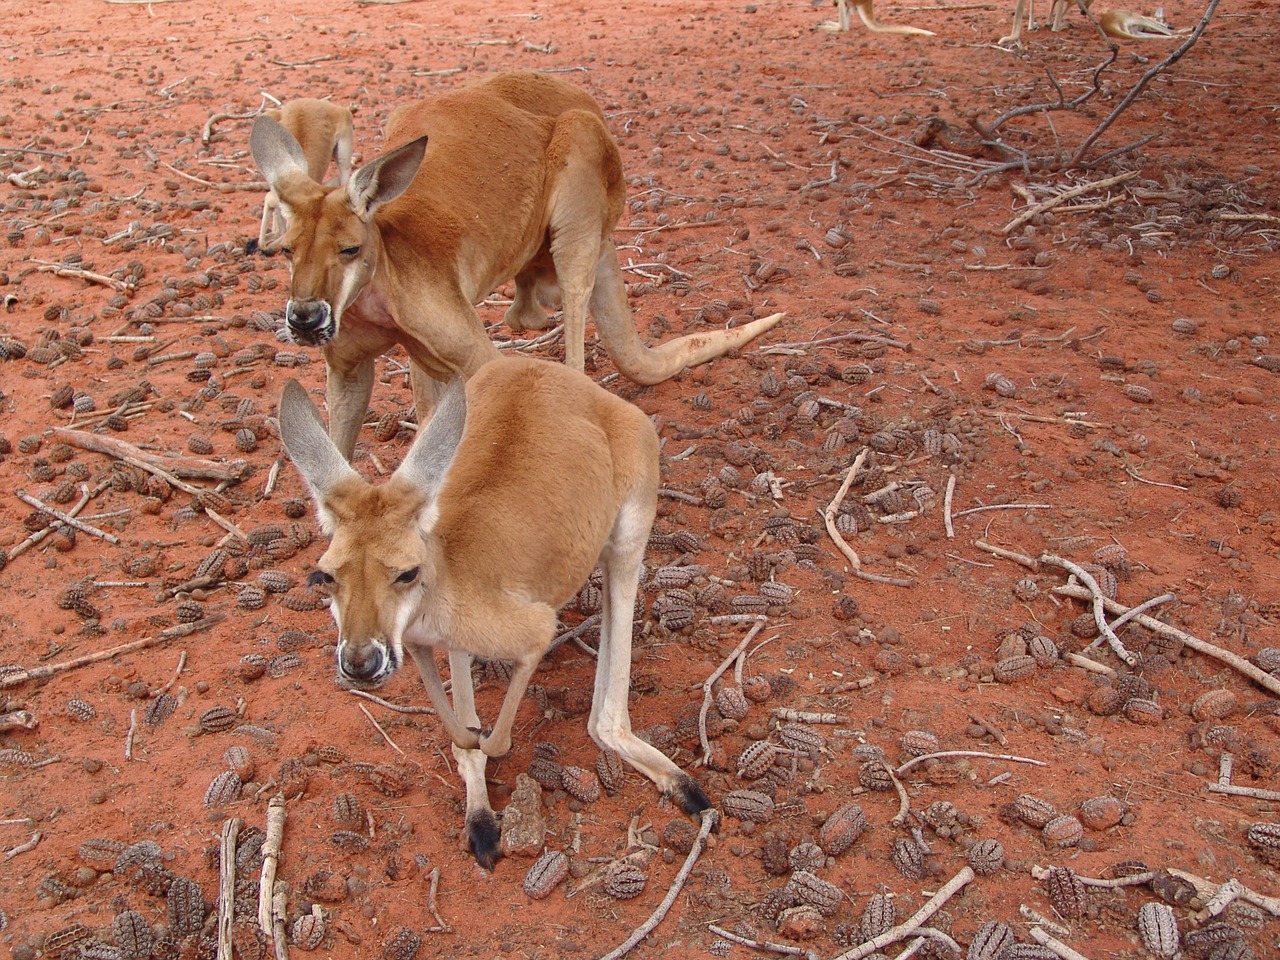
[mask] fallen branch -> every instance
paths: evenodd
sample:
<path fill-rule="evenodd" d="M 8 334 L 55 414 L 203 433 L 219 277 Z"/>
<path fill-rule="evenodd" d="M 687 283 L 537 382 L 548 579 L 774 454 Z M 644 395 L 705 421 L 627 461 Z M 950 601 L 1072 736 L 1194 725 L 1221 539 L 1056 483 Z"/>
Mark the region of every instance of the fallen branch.
<path fill-rule="evenodd" d="M 37 545 L 50 535 L 63 527 L 63 522 L 55 520 L 52 524 L 32 534 L 9 552 L 8 559 L 13 559 L 32 547 Z M 103 480 L 91 490 L 82 484 L 81 499 L 67 512 L 68 516 L 75 517 L 85 508 L 90 501 L 109 486 L 109 481 Z"/>
<path fill-rule="evenodd" d="M 711 832 L 719 821 L 720 816 L 718 812 L 713 809 L 703 812 L 701 828 L 686 859 L 667 894 L 649 919 L 634 931 L 623 944 L 603 956 L 599 960 L 618 960 L 636 946 L 660 924 L 674 903 L 700 855 Z"/>
<path fill-rule="evenodd" d="M 13 672 L 0 677 L 0 689 L 5 689 L 95 663 L 127 653 L 152 647 L 176 638 L 186 636 L 213 626 L 225 618 L 225 614 L 219 612 L 190 623 L 175 625 L 151 637 L 144 638 L 105 650 L 75 658 L 71 660 Z"/>
<path fill-rule="evenodd" d="M 1244 658 L 1152 617 L 1143 614 L 1135 616 L 1133 620 L 1142 626 L 1164 637 L 1182 642 L 1186 646 L 1226 664 L 1275 695 L 1280 696 L 1280 680 L 1255 666 Z M 1087 589 L 1078 585 L 1067 584 L 1053 589 L 1054 594 L 1085 600 L 1091 599 L 1091 594 Z M 1131 608 L 1105 597 L 1103 603 L 1106 610 L 1113 614 L 1126 614 Z"/>
<path fill-rule="evenodd" d="M 119 539 L 113 535 L 81 521 L 69 514 L 50 506 L 22 489 L 17 489 L 14 493 L 19 499 L 43 513 L 53 517 L 65 525 L 97 538 L 102 539 L 114 545 L 119 543 Z"/>
<path fill-rule="evenodd" d="M 1045 930 L 1039 927 L 1032 927 L 1030 931 L 1032 938 L 1050 950 L 1063 960 L 1088 960 L 1088 958 L 1063 942 L 1058 940 Z"/>
<path fill-rule="evenodd" d="M 888 946 L 905 939 L 915 933 L 948 901 L 966 885 L 976 877 L 971 867 L 965 866 L 909 919 L 891 928 L 878 936 L 855 947 L 840 955 L 835 960 L 862 960 Z"/>
<path fill-rule="evenodd" d="M 237 836 L 242 822 L 239 818 L 231 817 L 224 822 L 221 835 L 219 891 L 217 910 L 217 960 L 232 960 L 232 929 L 234 921 L 236 871 L 236 859 L 235 852 Z"/>
<path fill-rule="evenodd" d="M 41 832 L 35 831 L 29 840 L 4 852 L 3 860 L 7 862 L 21 854 L 35 849 L 42 837 Z"/>
<path fill-rule="evenodd" d="M 51 439 L 112 457 L 166 478 L 200 479 L 237 483 L 244 479 L 250 471 L 250 465 L 244 461 L 234 461 L 228 464 L 198 458 L 158 456 L 146 452 L 137 447 L 117 439 L 68 428 L 56 428 L 50 432 Z M 194 488 L 196 493 L 204 492 Z"/>
<path fill-rule="evenodd" d="M 60 277 L 79 279 L 105 286 L 120 292 L 131 292 L 134 288 L 134 283 L 64 264 L 35 260 L 28 261 L 37 264 L 36 271 L 50 273 Z"/>
<path fill-rule="evenodd" d="M 1047 762 L 1015 755 L 997 754 L 981 751 L 954 750 L 937 752 L 914 757 L 900 765 L 894 772 L 900 776 L 904 774 L 918 764 L 934 759 L 942 759 L 956 757 L 975 757 L 1021 763 L 1039 766 L 1048 766 Z"/>
<path fill-rule="evenodd" d="M 287 818 L 286 801 L 282 794 L 278 794 L 268 803 L 266 830 L 266 836 L 262 846 L 263 862 L 259 879 L 258 923 L 261 930 L 270 939 L 275 939 L 275 929 L 272 916 L 273 895 L 285 824 Z"/>
<path fill-rule="evenodd" d="M 733 651 L 710 676 L 703 684 L 703 700 L 699 714 L 699 731 L 700 741 L 704 751 L 703 762 L 708 763 L 711 758 L 711 748 L 706 730 L 707 719 L 713 699 L 713 688 L 715 683 L 737 660 L 767 623 L 767 617 L 760 616 L 746 635 Z"/>
<path fill-rule="evenodd" d="M 1129 171 L 1122 174 L 1094 182 L 1084 183 L 1056 195 L 1036 205 L 1029 207 L 1002 228 L 1002 233 L 1007 234 L 1039 214 L 1052 209 L 1066 201 L 1086 193 L 1107 188 L 1127 181 L 1139 175 L 1139 171 Z"/>
<path fill-rule="evenodd" d="M 1131 667 L 1139 661 L 1137 655 L 1127 650 L 1105 617 L 1105 602 L 1107 598 L 1094 577 L 1079 565 L 1063 558 L 1048 554 L 1040 556 L 1040 563 L 1061 567 L 1067 570 L 1079 580 L 1088 590 L 1095 621 L 1100 633 L 1106 640 L 1118 657 Z"/>
<path fill-rule="evenodd" d="M 1234 900 L 1242 900 L 1264 909 L 1274 916 L 1280 916 L 1280 898 L 1260 894 L 1246 887 L 1233 877 L 1222 884 L 1218 884 L 1180 869 L 1168 868 L 1168 873 L 1191 883 L 1196 888 L 1198 897 L 1204 902 L 1204 907 L 1195 917 L 1197 924 L 1221 913 Z"/>

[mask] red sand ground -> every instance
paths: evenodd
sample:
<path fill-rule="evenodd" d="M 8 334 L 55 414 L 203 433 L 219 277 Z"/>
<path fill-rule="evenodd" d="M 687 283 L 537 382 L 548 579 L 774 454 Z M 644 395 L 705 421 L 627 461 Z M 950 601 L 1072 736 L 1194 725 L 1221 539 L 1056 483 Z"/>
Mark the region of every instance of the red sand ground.
<path fill-rule="evenodd" d="M 667 826 L 680 820 L 638 776 L 594 804 L 547 792 L 548 848 L 570 850 L 574 877 L 543 901 L 521 892 L 531 860 L 512 857 L 485 874 L 459 846 L 461 791 L 434 719 L 368 707 L 398 751 L 333 681 L 331 620 L 300 585 L 249 610 L 244 589 L 269 568 L 301 580 L 320 551 L 270 420 L 285 378 L 322 383 L 320 358 L 273 337 L 289 284 L 283 260 L 245 256 L 263 198 L 246 140 L 262 97 L 326 96 L 356 109 L 358 153 L 372 159 L 392 107 L 496 70 L 555 69 L 597 96 L 622 147 L 631 203 L 616 234 L 638 326 L 652 339 L 781 308 L 789 317 L 757 346 L 649 389 L 608 382 L 658 419 L 666 445 L 659 531 L 697 537 L 695 595 L 720 577 L 724 599 L 758 594 L 769 575 L 793 592 L 773 609 L 743 675 L 770 679 L 772 695 L 737 722 L 712 720 L 714 770 L 702 768 L 695 720 L 702 682 L 741 640 L 746 627 L 711 625 L 700 601 L 692 625 L 673 633 L 651 610 L 663 591 L 649 583 L 637 636 L 633 721 L 721 798 L 739 788 L 773 791 L 773 820 L 757 826 L 729 817 L 665 920 L 633 955 L 752 955 L 719 942 L 711 924 L 836 956 L 856 941 L 873 894 L 891 894 L 900 920 L 964 866 L 973 840 L 998 839 L 1007 862 L 945 905 L 951 936 L 965 949 L 984 920 L 1000 920 L 1031 941 L 1021 903 L 1047 916 L 1072 910 L 1029 874 L 1036 863 L 1098 877 L 1126 859 L 1280 893 L 1248 829 L 1280 819 L 1271 801 L 1209 793 L 1223 749 L 1235 755 L 1235 784 L 1276 790 L 1277 697 L 1220 662 L 1127 628 L 1138 674 L 1113 679 L 1059 662 L 1009 684 L 992 680 L 1019 624 L 1071 652 L 1082 603 L 1053 595 L 1063 570 L 1030 570 L 975 546 L 978 540 L 1025 555 L 1109 560 L 1127 605 L 1172 591 L 1159 616 L 1199 638 L 1274 668 L 1280 564 L 1276 463 L 1277 150 L 1274 18 L 1258 0 L 1224 5 L 1200 42 L 1102 133 L 1087 170 L 982 172 L 1014 155 L 983 146 L 968 119 L 990 126 L 1003 113 L 1085 92 L 1107 49 L 1076 11 L 1066 33 L 1033 32 L 1018 52 L 991 45 L 1009 26 L 1004 4 L 921 10 L 882 3 L 884 21 L 930 23 L 934 39 L 814 32 L 829 10 L 804 4 L 552 4 L 101 3 L 7 3 L 1 29 L 0 171 L 6 239 L 0 259 L 3 487 L 70 508 L 84 485 L 99 492 L 82 514 L 120 542 L 54 534 L 0 570 L 0 663 L 36 669 L 155 634 L 187 618 L 222 613 L 217 625 L 153 648 L 4 689 L 4 711 L 28 710 L 37 726 L 0 733 L 0 848 L 35 847 L 0 861 L 0 939 L 17 958 L 64 947 L 62 955 L 114 956 L 112 918 L 129 909 L 170 937 L 156 955 L 208 955 L 112 851 L 145 840 L 161 849 L 152 887 L 170 870 L 217 897 L 216 839 L 226 815 L 261 829 L 268 799 L 285 784 L 289 815 L 280 867 L 291 922 L 327 896 L 323 956 L 409 956 L 403 929 L 422 937 L 421 956 L 596 957 L 622 941 L 661 902 L 683 859 Z M 520 717 L 518 747 L 490 770 L 501 807 L 541 741 L 558 746 L 560 763 L 594 766 L 583 715 L 591 659 L 572 644 L 551 654 Z M 53 428 L 100 426 L 146 380 L 146 398 L 104 434 L 150 451 L 249 463 L 249 476 L 199 500 L 256 542 L 249 548 L 166 483 L 48 435 Z M 999 129 L 1009 151 L 1069 157 L 1169 45 L 1125 45 L 1082 107 L 1013 118 Z M 845 895 L 829 916 L 794 910 L 773 928 L 791 849 L 816 840 L 826 815 L 856 798 L 870 826 L 848 852 L 809 864 Z M 1093 958 L 1142 956 L 1135 915 L 1156 893 L 1147 887 L 1089 893 L 1059 935 Z M 1034 757 L 1045 767 L 974 758 L 916 766 L 903 777 L 915 818 L 895 828 L 896 794 L 855 791 L 869 744 L 901 763 L 907 731 L 929 731 L 940 746 Z M 852 543 L 868 572 L 911 581 L 909 588 L 855 579 L 819 519 L 858 452 L 870 445 L 876 468 L 846 504 L 896 480 L 899 494 L 858 508 Z M 820 749 L 788 756 L 763 787 L 736 776 L 738 754 L 755 739 L 782 742 L 771 709 L 839 713 Z M 625 902 L 578 881 L 626 850 L 630 822 L 654 852 L 643 893 Z M 1053 848 L 1008 805 L 1026 793 L 1067 814 L 1112 810 L 1073 847 Z M 412 403 L 399 356 L 383 360 L 369 424 L 405 416 Z M 1280 924 L 1238 904 L 1222 914 L 1256 957 L 1276 956 Z M 204 802 L 229 746 L 245 747 L 255 770 L 235 803 Z M 411 434 L 365 430 L 357 465 L 371 475 L 398 463 Z M 11 494 L 0 498 L 0 546 L 10 552 L 44 521 Z M 1005 228 L 1020 212 L 1064 189 L 1132 171 L 1136 176 Z M 231 552 L 222 584 L 174 599 L 161 591 L 190 579 L 220 544 Z M 890 859 L 914 823 L 930 849 L 923 878 L 907 878 Z M 395 702 L 422 703 L 420 680 L 407 669 L 383 692 Z M 131 281 L 126 292 L 45 269 L 51 262 Z M 337 795 L 352 795 L 369 818 L 353 831 L 334 819 Z M 201 714 L 218 705 L 235 711 L 232 729 L 197 736 Z M 403 795 L 378 793 L 362 762 L 396 770 Z M 954 830 L 920 818 L 942 801 L 960 811 Z M 1203 8 L 1176 0 L 1164 12 L 1189 27 Z M 778 478 L 778 499 L 745 486 L 764 470 Z M 496 339 L 508 337 L 495 302 L 480 308 Z M 272 659 L 266 676 L 244 679 L 246 655 Z M 612 366 L 591 341 L 588 372 L 603 378 Z M 955 537 L 943 529 L 947 479 L 952 478 Z M 1174 910 L 1184 935 L 1195 928 L 1195 904 Z M 655 544 L 650 570 L 682 557 Z M 241 956 L 264 948 L 240 926 Z M 492 710 L 503 687 L 490 679 L 481 694 Z M 957 516 L 976 506 L 1042 504 Z M 427 911 L 434 870 L 440 919 Z M 1131 673 L 1105 649 L 1100 663 Z M 1210 953 L 1200 932 L 1187 953 Z"/>

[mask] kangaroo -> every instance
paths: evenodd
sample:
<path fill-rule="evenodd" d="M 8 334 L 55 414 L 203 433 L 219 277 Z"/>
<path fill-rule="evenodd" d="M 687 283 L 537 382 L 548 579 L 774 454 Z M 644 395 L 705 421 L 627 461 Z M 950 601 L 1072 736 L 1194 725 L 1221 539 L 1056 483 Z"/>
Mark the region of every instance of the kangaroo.
<path fill-rule="evenodd" d="M 602 749 L 612 749 L 693 815 L 712 806 L 698 782 L 632 732 L 628 708 L 633 614 L 644 552 L 657 505 L 659 447 L 656 429 L 642 411 L 564 365 L 523 357 L 506 357 L 484 364 L 468 381 L 454 377 L 400 466 L 386 483 L 373 487 L 355 472 L 325 431 L 318 413 L 297 381 L 287 383 L 278 408 L 281 440 L 310 488 L 329 545 L 310 581 L 328 591 L 338 632 L 337 665 L 340 677 L 358 688 L 377 688 L 409 657 L 416 662 L 466 784 L 466 840 L 478 863 L 491 870 L 499 856 L 499 832 L 485 786 L 486 759 L 508 753 L 516 712 L 531 676 L 554 638 L 557 609 L 574 596 L 598 564 L 603 573 L 600 638 L 588 733 Z M 510 683 L 493 728 L 483 734 L 474 701 L 471 668 L 472 656 L 513 661 Z M 447 699 L 434 657 L 439 650 L 448 654 L 454 703 Z M 526 508 L 530 496 L 538 497 L 537 509 Z"/>
<path fill-rule="evenodd" d="M 291 262 L 291 289 L 285 324 L 294 341 L 324 348 L 331 437 L 349 459 L 371 395 L 376 357 L 400 343 L 409 355 L 419 423 L 426 423 L 442 383 L 457 375 L 470 376 L 499 354 L 473 305 L 499 285 L 514 278 L 517 292 L 505 318 L 513 330 L 545 328 L 549 321 L 541 304 L 563 302 L 567 366 L 582 372 L 587 310 L 619 371 L 636 382 L 652 385 L 744 345 L 779 323 L 781 312 L 733 328 L 689 335 L 650 348 L 642 342 L 631 319 L 623 278 L 610 236 L 623 210 L 625 188 L 619 151 L 592 96 L 564 80 L 538 73 L 497 74 L 394 111 L 386 127 L 387 152 L 355 171 L 345 187 L 325 187 L 308 174 L 299 144 L 280 123 L 259 117 L 250 136 L 251 154 L 287 212 L 288 229 L 279 246 Z"/>
<path fill-rule="evenodd" d="M 325 100 L 303 98 L 286 103 L 280 108 L 265 111 L 263 115 L 281 124 L 297 141 L 304 157 L 308 177 L 322 183 L 331 161 L 336 161 L 338 169 L 338 185 L 344 185 L 350 177 L 354 146 L 353 116 L 350 110 Z M 272 190 L 266 195 L 256 250 L 268 254 L 275 253 L 284 234 L 284 220 L 277 195 Z"/>

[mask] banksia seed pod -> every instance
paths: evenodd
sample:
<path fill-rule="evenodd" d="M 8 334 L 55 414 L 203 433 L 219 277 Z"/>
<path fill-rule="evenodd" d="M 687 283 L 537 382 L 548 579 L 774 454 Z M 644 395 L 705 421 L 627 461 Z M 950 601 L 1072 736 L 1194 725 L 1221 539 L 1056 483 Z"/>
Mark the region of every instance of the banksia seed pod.
<path fill-rule="evenodd" d="M 1113 716 L 1123 708 L 1125 700 L 1122 694 L 1110 686 L 1100 685 L 1093 690 L 1086 699 L 1086 707 L 1094 714 L 1100 716 Z"/>
<path fill-rule="evenodd" d="M 749 712 L 749 703 L 742 689 L 737 686 L 726 686 L 721 688 L 716 698 L 716 706 L 723 717 L 735 720 L 743 720 Z"/>
<path fill-rule="evenodd" d="M 266 601 L 266 592 L 260 587 L 252 583 L 243 587 L 237 595 L 236 602 L 241 609 L 250 610 L 256 610 L 262 608 Z"/>
<path fill-rule="evenodd" d="M 770 606 L 787 607 L 792 603 L 793 591 L 789 585 L 775 581 L 764 581 L 759 586 L 759 592 L 768 602 Z"/>
<path fill-rule="evenodd" d="M 270 593 L 285 593 L 294 587 L 297 583 L 297 578 L 286 571 L 275 569 L 268 569 L 259 573 L 257 580 L 259 585 L 266 591 Z"/>
<path fill-rule="evenodd" d="M 207 709 L 200 714 L 198 721 L 201 731 L 205 733 L 215 733 L 225 731 L 234 727 L 238 720 L 236 712 L 231 708 L 224 705 L 218 705 Z"/>
<path fill-rule="evenodd" d="M 1061 916 L 1068 919 L 1082 916 L 1086 911 L 1088 903 L 1088 890 L 1074 870 L 1064 867 L 1051 867 L 1045 882 L 1050 901 Z"/>
<path fill-rule="evenodd" d="M 323 941 L 326 933 L 326 927 L 322 914 L 316 909 L 314 912 L 298 917 L 291 926 L 289 932 L 290 943 L 305 951 L 310 951 L 319 947 Z"/>
<path fill-rule="evenodd" d="M 368 782 L 377 792 L 390 797 L 402 797 L 409 789 L 399 770 L 389 765 L 377 765 L 368 774 Z"/>
<path fill-rule="evenodd" d="M 530 762 L 528 770 L 529 776 L 545 789 L 550 790 L 558 789 L 562 784 L 562 768 L 560 764 L 550 757 L 535 755 Z"/>
<path fill-rule="evenodd" d="M 867 827 L 867 820 L 863 810 L 857 803 L 850 802 L 843 805 L 827 817 L 819 831 L 819 844 L 827 854 L 834 857 L 846 851 L 860 837 Z"/>
<path fill-rule="evenodd" d="M 206 437 L 197 434 L 193 434 L 188 438 L 187 445 L 188 450 L 192 453 L 201 456 L 206 456 L 213 453 L 214 448 L 212 442 Z"/>
<path fill-rule="evenodd" d="M 987 921 L 979 929 L 971 942 L 966 955 L 966 960 L 1004 960 L 1008 951 L 1015 943 L 1015 936 L 1011 926 L 999 921 Z"/>
<path fill-rule="evenodd" d="M 762 703 L 768 700 L 772 695 L 772 686 L 769 680 L 762 676 L 753 676 L 743 681 L 742 690 L 747 699 L 755 703 Z"/>
<path fill-rule="evenodd" d="M 122 954 L 130 960 L 148 960 L 152 955 L 155 942 L 155 935 L 150 925 L 140 913 L 129 909 L 116 915 L 112 924 L 113 937 Z"/>
<path fill-rule="evenodd" d="M 772 766 L 777 750 L 775 746 L 767 741 L 762 740 L 753 742 L 746 747 L 739 756 L 737 775 L 743 779 L 753 780 L 764 776 Z"/>
<path fill-rule="evenodd" d="M 85 925 L 78 923 L 73 923 L 47 936 L 43 946 L 44 955 L 52 957 L 67 956 L 80 956 L 77 946 L 92 938 L 92 931 Z"/>
<path fill-rule="evenodd" d="M 258 654 L 246 654 L 240 660 L 236 668 L 237 676 L 246 681 L 255 680 L 263 676 L 267 669 L 268 661 L 266 657 Z"/>
<path fill-rule="evenodd" d="M 562 852 L 557 850 L 548 850 L 537 859 L 530 868 L 523 881 L 523 890 L 531 899 L 540 900 L 550 895 L 558 885 L 567 878 L 570 868 L 568 857 Z"/>
<path fill-rule="evenodd" d="M 382 953 L 383 960 L 414 960 L 422 947 L 422 940 L 418 935 L 408 928 L 401 928 L 393 939 L 384 946 Z"/>
<path fill-rule="evenodd" d="M 639 864 L 628 860 L 619 860 L 610 865 L 606 872 L 602 887 L 605 893 L 616 899 L 624 900 L 633 899 L 642 893 L 647 882 L 647 874 Z"/>
<path fill-rule="evenodd" d="M 162 851 L 158 843 L 150 840 L 144 840 L 126 847 L 121 851 L 111 871 L 118 876 L 123 876 L 133 867 L 143 864 L 148 861 L 157 860 L 161 857 Z"/>
<path fill-rule="evenodd" d="M 692 849 L 697 837 L 698 832 L 689 821 L 682 819 L 676 819 L 668 822 L 662 831 L 661 838 L 663 845 L 669 848 L 677 854 L 688 854 Z"/>
<path fill-rule="evenodd" d="M 358 798 L 349 793 L 340 793 L 334 797 L 332 812 L 335 823 L 340 827 L 351 830 L 359 829 L 364 827 L 366 818 Z"/>
<path fill-rule="evenodd" d="M 668 590 L 672 588 L 678 588 L 687 587 L 693 579 L 693 571 L 688 566 L 667 565 L 659 567 L 654 573 L 653 582 L 659 590 Z"/>
<path fill-rule="evenodd" d="M 82 722 L 87 722 L 93 719 L 96 715 L 96 709 L 89 703 L 81 699 L 73 698 L 68 701 L 67 706 L 68 715 L 73 719 Z"/>
<path fill-rule="evenodd" d="M 255 763 L 248 749 L 241 745 L 233 745 L 226 750 L 223 755 L 223 760 L 230 770 L 234 771 L 240 778 L 242 782 L 249 782 L 253 777 L 256 768 Z"/>
<path fill-rule="evenodd" d="M 1091 639 L 1097 636 L 1099 632 L 1095 616 L 1090 612 L 1078 614 L 1071 622 L 1071 630 L 1074 635 L 1082 639 Z"/>
<path fill-rule="evenodd" d="M 564 766 L 561 771 L 561 784 L 569 795 L 582 802 L 589 803 L 597 801 L 601 794 L 601 783 L 595 772 L 576 766 Z"/>
<path fill-rule="evenodd" d="M 369 840 L 363 834 L 350 830 L 337 830 L 330 837 L 330 842 L 339 849 L 354 852 L 361 852 L 369 848 Z"/>
<path fill-rule="evenodd" d="M 216 808 L 229 805 L 239 800 L 243 785 L 239 776 L 233 770 L 226 770 L 214 777 L 206 791 L 203 802 L 205 807 Z"/>
<path fill-rule="evenodd" d="M 180 623 L 193 623 L 201 619 L 204 615 L 204 605 L 198 601 L 192 600 L 185 600 L 178 603 L 175 608 L 175 618 Z"/>
<path fill-rule="evenodd" d="M 995 663 L 993 669 L 993 676 L 999 683 L 1013 683 L 1024 679 L 1035 673 L 1037 666 L 1036 660 L 1030 655 L 1003 658 Z"/>
<path fill-rule="evenodd" d="M 897 922 L 897 914 L 895 902 L 892 897 L 882 893 L 876 893 L 869 899 L 864 909 L 861 920 L 861 929 L 863 941 L 874 939 L 892 928 Z"/>
<path fill-rule="evenodd" d="M 1052 804 L 1031 794 L 1022 794 L 1013 801 L 1016 814 L 1019 820 L 1031 827 L 1041 829 L 1054 818 L 1058 816 L 1058 811 Z"/>
<path fill-rule="evenodd" d="M 1180 945 L 1179 929 L 1173 909 L 1164 903 L 1148 902 L 1140 908 L 1137 918 L 1137 927 L 1144 946 L 1150 953 L 1159 958 L 1172 958 L 1178 953 Z"/>
<path fill-rule="evenodd" d="M 606 793 L 611 795 L 623 786 L 625 779 L 625 768 L 621 758 L 616 751 L 609 749 L 600 751 L 596 761 L 596 772 L 599 780 Z"/>
<path fill-rule="evenodd" d="M 181 937 L 198 933 L 203 926 L 206 910 L 205 900 L 200 886 L 194 880 L 176 875 L 170 886 L 166 899 L 169 924 L 172 930 Z"/>
<path fill-rule="evenodd" d="M 905 757 L 912 758 L 938 752 L 940 744 L 937 736 L 928 731 L 920 730 L 910 730 L 903 734 L 900 740 L 900 745 Z"/>
<path fill-rule="evenodd" d="M 1004 848 L 1000 842 L 993 838 L 986 838 L 978 841 L 969 848 L 967 855 L 969 864 L 976 875 L 987 876 L 995 874 L 1003 867 L 1005 856 Z"/>
<path fill-rule="evenodd" d="M 745 822 L 766 823 L 772 819 L 774 812 L 774 801 L 766 794 L 751 790 L 737 790 L 725 795 L 722 801 L 722 807 L 725 814 Z"/>
<path fill-rule="evenodd" d="M 794 873 L 789 881 L 788 886 L 794 896 L 802 903 L 812 906 L 824 916 L 829 916 L 835 913 L 844 899 L 840 888 L 808 871 L 801 870 Z"/>
<path fill-rule="evenodd" d="M 157 726 L 164 722 L 173 713 L 177 706 L 177 700 L 171 694 L 163 693 L 149 702 L 144 714 L 144 722 L 150 726 Z"/>
<path fill-rule="evenodd" d="M 1158 703 L 1154 701 L 1137 697 L 1133 697 L 1125 702 L 1123 711 L 1127 719 L 1136 724 L 1143 725 L 1154 725 L 1160 723 L 1163 719 L 1163 712 Z"/>
<path fill-rule="evenodd" d="M 1107 795 L 1102 795 L 1084 800 L 1080 805 L 1079 818 L 1083 825 L 1092 830 L 1106 830 L 1119 824 L 1127 812 L 1128 806 L 1117 798 Z"/>
<path fill-rule="evenodd" d="M 1152 391 L 1148 388 L 1144 386 L 1136 384 L 1129 384 L 1124 387 L 1123 392 L 1127 398 L 1136 403 L 1143 404 L 1148 404 L 1152 402 L 1154 398 Z"/>
<path fill-rule="evenodd" d="M 1280 824 L 1267 822 L 1260 822 L 1252 825 L 1247 832 L 1247 839 L 1249 843 L 1255 850 L 1260 858 L 1272 866 L 1280 866 Z"/>
<path fill-rule="evenodd" d="M 1049 668 L 1057 663 L 1060 657 L 1060 652 L 1056 643 L 1047 636 L 1039 635 L 1032 638 L 1028 643 L 1028 651 L 1041 669 Z"/>
<path fill-rule="evenodd" d="M 1197 698 L 1192 705 L 1192 716 L 1198 721 L 1207 721 L 1224 719 L 1235 711 L 1238 703 L 1238 698 L 1232 691 L 1221 689 L 1208 691 Z"/>
<path fill-rule="evenodd" d="M 80 844 L 77 851 L 77 856 L 81 861 L 99 871 L 108 871 L 113 870 L 125 846 L 122 842 L 109 838 L 90 838 Z"/>
<path fill-rule="evenodd" d="M 894 845 L 891 855 L 892 862 L 903 875 L 909 879 L 914 880 L 922 879 L 925 874 L 925 853 L 915 839 L 907 838 L 900 838 Z"/>
<path fill-rule="evenodd" d="M 1238 949 L 1246 946 L 1243 930 L 1225 922 L 1214 922 L 1195 930 L 1188 931 L 1183 938 L 1183 945 L 1188 956 L 1205 957 L 1215 960 L 1247 960 L 1251 955 L 1248 951 Z"/>
<path fill-rule="evenodd" d="M 826 739 L 812 727 L 801 723 L 788 723 L 781 726 L 778 730 L 778 738 L 786 747 L 815 756 L 826 748 Z"/>
<path fill-rule="evenodd" d="M 894 787 L 893 778 L 888 766 L 881 759 L 873 759 L 861 764 L 858 770 L 857 777 L 860 785 L 869 790 L 883 792 L 892 791 Z"/>
<path fill-rule="evenodd" d="M 1077 818 L 1067 813 L 1051 819 L 1042 829 L 1042 839 L 1046 846 L 1057 848 L 1075 847 L 1083 837 L 1083 826 Z"/>
<path fill-rule="evenodd" d="M 789 852 L 788 859 L 789 868 L 792 872 L 803 871 L 815 872 L 826 865 L 827 855 L 821 847 L 814 843 L 805 842 L 799 844 Z"/>
<path fill-rule="evenodd" d="M 286 675 L 291 672 L 300 668 L 302 664 L 301 658 L 295 653 L 290 652 L 280 654 L 269 661 L 266 668 L 267 675 L 272 678 L 277 679 Z"/>

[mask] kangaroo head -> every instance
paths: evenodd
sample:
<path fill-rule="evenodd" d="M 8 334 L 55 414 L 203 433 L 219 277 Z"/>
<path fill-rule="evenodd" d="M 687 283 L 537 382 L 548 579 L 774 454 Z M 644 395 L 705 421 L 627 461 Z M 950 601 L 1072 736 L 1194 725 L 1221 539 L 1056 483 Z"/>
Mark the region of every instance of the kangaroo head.
<path fill-rule="evenodd" d="M 446 390 L 431 420 L 420 432 L 401 465 L 387 482 L 374 487 L 355 472 L 330 440 L 305 390 L 295 380 L 287 382 L 279 406 L 280 434 L 289 455 L 310 488 L 323 529 L 330 542 L 309 582 L 327 591 L 338 633 L 337 664 L 339 676 L 356 687 L 371 689 L 382 685 L 404 661 L 403 635 L 420 612 L 427 592 L 435 588 L 442 576 L 440 548 L 432 533 L 437 518 L 436 501 L 459 447 L 467 418 L 464 382 L 457 377 Z"/>
<path fill-rule="evenodd" d="M 295 137 L 279 122 L 265 115 L 256 119 L 250 137 L 250 152 L 280 204 L 288 227 L 277 246 L 290 260 L 291 290 L 286 309 L 286 326 L 291 337 L 298 343 L 320 347 L 338 335 L 343 311 L 353 303 L 373 276 L 380 248 L 380 237 L 373 217 L 379 207 L 396 199 L 410 186 L 423 160 L 427 137 L 420 137 L 379 157 L 355 171 L 345 185 L 326 187 L 308 175 L 305 154 Z"/>

